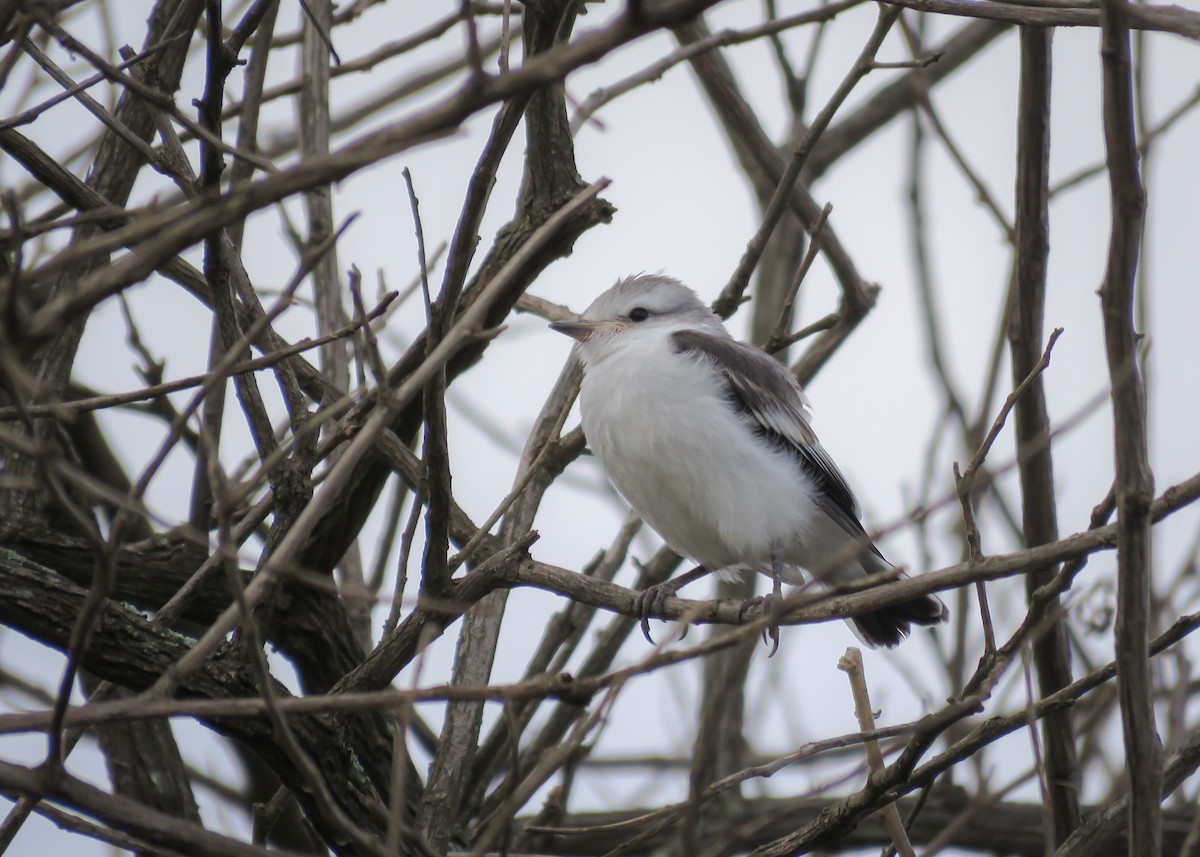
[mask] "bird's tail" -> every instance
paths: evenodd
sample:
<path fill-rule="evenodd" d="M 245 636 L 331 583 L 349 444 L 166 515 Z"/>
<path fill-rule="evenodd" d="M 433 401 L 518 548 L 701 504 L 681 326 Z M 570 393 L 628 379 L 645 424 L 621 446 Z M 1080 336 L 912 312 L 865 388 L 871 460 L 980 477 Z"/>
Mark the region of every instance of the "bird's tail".
<path fill-rule="evenodd" d="M 927 626 L 939 624 L 947 620 L 950 612 L 936 596 L 926 595 L 886 607 L 874 612 L 853 617 L 850 621 L 856 633 L 868 646 L 890 648 L 899 644 L 909 634 L 913 624 Z"/>
<path fill-rule="evenodd" d="M 948 621 L 949 611 L 945 604 L 934 595 L 925 595 L 894 604 L 873 612 L 852 617 L 849 621 L 858 637 L 869 646 L 890 648 L 899 644 L 910 632 L 913 625 L 930 626 Z M 875 552 L 860 558 L 867 575 L 878 573 L 892 567 L 889 563 Z"/>

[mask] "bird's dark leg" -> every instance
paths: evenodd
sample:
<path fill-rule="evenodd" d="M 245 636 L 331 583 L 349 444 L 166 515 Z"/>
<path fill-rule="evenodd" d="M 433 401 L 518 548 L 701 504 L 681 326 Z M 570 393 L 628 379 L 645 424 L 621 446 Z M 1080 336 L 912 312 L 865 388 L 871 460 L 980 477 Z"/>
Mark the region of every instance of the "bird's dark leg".
<path fill-rule="evenodd" d="M 739 618 L 744 619 L 749 612 L 753 611 L 767 616 L 782 600 L 782 545 L 774 544 L 771 549 L 771 563 L 772 591 L 770 595 L 753 597 L 744 602 L 739 613 Z M 778 651 L 780 639 L 780 627 L 777 621 L 763 629 L 763 641 L 773 646 L 768 657 L 772 657 Z"/>
<path fill-rule="evenodd" d="M 675 596 L 678 591 L 686 585 L 703 577 L 710 572 L 704 566 L 697 566 L 690 571 L 676 578 L 646 588 L 635 598 L 635 605 L 644 636 L 651 645 L 655 645 L 649 631 L 649 619 L 656 614 L 661 614 L 665 607 L 666 598 Z M 688 626 L 684 625 L 682 637 L 686 636 Z"/>
<path fill-rule="evenodd" d="M 782 589 L 782 550 L 778 544 L 772 547 L 772 577 L 773 585 L 772 594 L 768 600 L 768 609 L 772 610 L 783 600 Z M 777 621 L 769 625 L 764 632 L 765 636 L 770 638 L 773 644 L 771 654 L 767 657 L 771 657 L 778 651 L 780 640 L 780 626 Z"/>

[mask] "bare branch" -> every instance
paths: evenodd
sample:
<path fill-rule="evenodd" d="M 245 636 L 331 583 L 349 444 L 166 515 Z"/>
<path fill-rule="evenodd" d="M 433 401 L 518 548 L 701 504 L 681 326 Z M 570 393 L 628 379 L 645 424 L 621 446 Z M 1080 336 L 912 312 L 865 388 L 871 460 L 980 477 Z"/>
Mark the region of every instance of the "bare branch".
<path fill-rule="evenodd" d="M 1114 420 L 1115 492 L 1118 521 L 1118 594 L 1116 628 L 1116 656 L 1122 679 L 1118 685 L 1127 764 L 1130 772 L 1130 809 L 1129 846 L 1131 853 L 1160 853 L 1162 846 L 1160 798 L 1163 781 L 1162 747 L 1156 731 L 1152 679 L 1147 663 L 1152 589 L 1150 497 L 1154 494 L 1154 479 L 1149 463 L 1144 391 L 1137 365 L 1137 336 L 1133 324 L 1134 283 L 1146 200 L 1138 172 L 1132 100 L 1127 7 L 1123 0 L 1105 0 L 1101 8 L 1105 146 L 1108 155 L 1112 221 L 1107 265 L 1101 293 L 1106 348 L 1112 388 Z"/>

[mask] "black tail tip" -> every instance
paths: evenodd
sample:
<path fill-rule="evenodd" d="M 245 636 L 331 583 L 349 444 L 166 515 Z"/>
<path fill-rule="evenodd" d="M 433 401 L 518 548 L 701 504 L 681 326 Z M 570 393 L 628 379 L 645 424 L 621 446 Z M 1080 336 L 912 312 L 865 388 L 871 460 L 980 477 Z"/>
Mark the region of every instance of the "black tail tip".
<path fill-rule="evenodd" d="M 894 648 L 909 635 L 912 625 L 931 626 L 947 622 L 950 610 L 937 597 L 930 595 L 899 603 L 868 614 L 853 617 L 851 621 L 859 637 L 870 647 Z"/>

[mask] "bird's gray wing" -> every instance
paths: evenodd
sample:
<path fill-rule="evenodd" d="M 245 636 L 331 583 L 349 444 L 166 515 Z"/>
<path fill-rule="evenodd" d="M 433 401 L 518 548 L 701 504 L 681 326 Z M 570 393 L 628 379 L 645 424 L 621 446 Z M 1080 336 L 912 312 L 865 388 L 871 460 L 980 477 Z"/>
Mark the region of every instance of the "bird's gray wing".
<path fill-rule="evenodd" d="M 760 437 L 794 455 L 819 489 L 821 505 L 842 528 L 855 537 L 864 536 L 857 503 L 842 474 L 818 441 L 810 423 L 807 401 L 799 384 L 785 367 L 759 349 L 728 338 L 696 330 L 681 330 L 671 334 L 673 351 L 707 362 L 717 371 L 727 385 L 727 398 Z"/>

